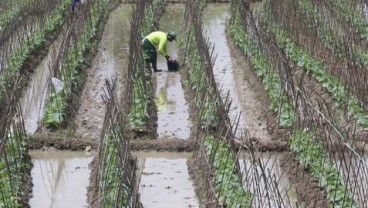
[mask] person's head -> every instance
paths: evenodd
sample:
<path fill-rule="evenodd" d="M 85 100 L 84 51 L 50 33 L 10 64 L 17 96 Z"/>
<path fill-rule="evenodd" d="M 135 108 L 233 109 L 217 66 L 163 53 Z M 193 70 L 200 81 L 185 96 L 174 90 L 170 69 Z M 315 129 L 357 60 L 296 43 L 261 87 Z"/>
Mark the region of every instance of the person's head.
<path fill-rule="evenodd" d="M 172 31 L 169 31 L 167 34 L 168 41 L 170 42 L 174 40 L 176 40 L 176 33 Z"/>

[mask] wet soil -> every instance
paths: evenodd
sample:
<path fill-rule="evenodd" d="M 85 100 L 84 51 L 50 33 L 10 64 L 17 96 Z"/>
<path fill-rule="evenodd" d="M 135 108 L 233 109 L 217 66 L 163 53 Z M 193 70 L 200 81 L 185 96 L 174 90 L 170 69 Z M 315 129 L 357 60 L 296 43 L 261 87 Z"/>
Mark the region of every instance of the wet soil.
<path fill-rule="evenodd" d="M 31 136 L 28 141 L 28 145 L 31 150 L 41 150 L 45 151 L 62 150 L 82 151 L 86 151 L 97 150 L 98 147 L 98 143 L 92 139 L 75 137 L 66 135 L 53 133 L 43 134 L 38 133 Z M 160 139 L 152 140 L 140 139 L 130 140 L 130 149 L 134 151 L 155 151 L 162 152 L 160 151 L 179 152 L 190 152 L 194 150 L 196 146 L 196 141 L 190 139 L 186 140 L 170 139 Z"/>
<path fill-rule="evenodd" d="M 96 157 L 94 157 L 89 165 L 90 170 L 91 170 L 89 178 L 89 185 L 87 188 L 87 201 L 89 205 L 90 208 L 98 208 L 99 206 L 98 193 L 99 187 L 98 189 L 99 183 L 98 177 L 99 178 L 98 172 L 99 174 L 98 165 L 98 158 Z"/>
<path fill-rule="evenodd" d="M 268 110 L 270 102 L 264 90 L 263 84 L 249 65 L 248 59 L 234 43 L 228 30 L 227 29 L 226 35 L 228 46 L 230 50 L 233 63 L 234 77 L 240 92 L 242 92 L 239 97 L 243 112 L 247 115 L 246 119 L 250 126 L 248 130 L 251 136 L 251 140 L 255 141 L 267 149 L 267 144 L 271 145 L 270 149 L 274 149 L 272 146 L 278 142 L 283 143 L 282 147 L 287 140 L 287 135 L 288 129 L 280 128 L 276 115 Z M 266 127 L 262 124 L 267 123 Z M 271 141 L 277 141 L 275 143 Z"/>
<path fill-rule="evenodd" d="M 104 119 L 105 107 L 101 96 L 104 92 L 103 90 L 105 83 L 105 79 L 109 80 L 115 77 L 117 78 L 118 88 L 118 94 L 121 94 L 123 90 L 122 85 L 126 80 L 127 72 L 126 68 L 128 63 L 127 61 L 128 53 L 129 31 L 130 21 L 131 5 L 120 5 L 117 9 L 112 12 L 110 17 L 112 21 L 108 21 L 101 39 L 98 51 L 92 63 L 92 67 L 88 70 L 86 83 L 80 97 L 80 106 L 75 121 L 75 135 L 79 137 L 86 138 L 94 140 L 98 140 L 100 135 Z"/>
<path fill-rule="evenodd" d="M 214 208 L 218 206 L 218 205 L 215 199 L 214 194 L 215 194 L 213 189 L 209 188 L 209 184 L 207 184 L 208 178 L 209 180 L 212 175 L 213 177 L 213 173 L 211 173 L 207 163 L 203 149 L 198 149 L 198 150 L 194 152 L 191 158 L 187 161 L 189 173 L 194 183 L 196 195 L 198 196 L 200 203 L 201 207 L 212 208 Z"/>
<path fill-rule="evenodd" d="M 30 149 L 44 150 L 46 151 L 55 150 L 66 150 L 81 151 L 88 150 L 97 149 L 98 145 L 98 144 L 90 139 L 86 139 L 74 137 L 72 137 L 60 134 L 51 134 L 53 133 L 45 134 L 39 134 L 37 133 L 29 137 L 28 144 L 28 145 Z"/>
<path fill-rule="evenodd" d="M 133 152 L 133 156 L 138 159 L 138 165 L 141 172 L 141 178 L 139 190 L 142 203 L 146 207 L 156 208 L 173 207 L 173 205 L 176 207 L 199 207 L 198 201 L 195 195 L 192 183 L 189 177 L 186 161 L 191 154 L 175 153 L 160 153 L 154 152 L 150 153 L 144 152 Z"/>
<path fill-rule="evenodd" d="M 132 151 L 161 151 L 180 152 L 190 152 L 194 150 L 197 144 L 196 141 L 190 139 L 188 140 L 167 139 L 158 139 L 154 140 L 131 140 L 130 142 L 130 146 Z"/>
<path fill-rule="evenodd" d="M 319 188 L 317 183 L 311 178 L 310 173 L 301 166 L 298 163 L 295 159 L 293 155 L 288 155 L 283 159 L 281 161 L 281 166 L 284 171 L 288 174 L 290 182 L 295 185 L 298 198 L 298 204 L 301 208 L 301 205 L 306 208 L 327 208 L 328 206 L 326 195 L 323 190 L 324 189 Z"/>

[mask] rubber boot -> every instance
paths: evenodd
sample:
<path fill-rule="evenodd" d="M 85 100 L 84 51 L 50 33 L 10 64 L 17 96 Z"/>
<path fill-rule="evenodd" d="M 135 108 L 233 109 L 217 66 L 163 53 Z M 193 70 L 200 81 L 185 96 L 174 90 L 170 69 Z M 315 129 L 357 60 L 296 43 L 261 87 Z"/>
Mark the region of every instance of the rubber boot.
<path fill-rule="evenodd" d="M 162 70 L 161 69 L 157 69 L 157 64 L 156 63 L 152 63 L 152 67 L 155 73 L 156 72 L 162 72 Z"/>

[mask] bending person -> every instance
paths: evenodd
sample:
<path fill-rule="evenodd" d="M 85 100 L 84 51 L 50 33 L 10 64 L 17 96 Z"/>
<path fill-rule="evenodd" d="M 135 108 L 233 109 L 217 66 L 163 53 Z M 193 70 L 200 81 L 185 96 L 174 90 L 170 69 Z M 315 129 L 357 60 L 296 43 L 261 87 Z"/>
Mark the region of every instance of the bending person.
<path fill-rule="evenodd" d="M 159 72 L 163 71 L 161 69 L 157 69 L 157 53 L 158 53 L 166 58 L 166 59 L 171 61 L 171 57 L 168 55 L 167 50 L 167 41 L 171 42 L 176 39 L 176 33 L 171 31 L 166 33 L 161 31 L 156 31 L 151 33 L 144 38 L 142 42 L 144 53 L 144 59 L 146 63 L 146 67 L 150 69 L 151 69 L 150 63 L 151 64 L 154 72 Z"/>

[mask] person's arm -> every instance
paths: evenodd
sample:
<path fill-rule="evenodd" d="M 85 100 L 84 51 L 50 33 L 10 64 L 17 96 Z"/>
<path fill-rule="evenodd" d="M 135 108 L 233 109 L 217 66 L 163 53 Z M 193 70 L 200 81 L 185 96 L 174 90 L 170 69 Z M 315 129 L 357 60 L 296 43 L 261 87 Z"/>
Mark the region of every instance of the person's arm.
<path fill-rule="evenodd" d="M 164 40 L 160 40 L 159 47 L 158 45 L 158 50 L 159 54 L 160 54 L 166 58 L 167 58 L 168 54 L 167 56 L 167 41 L 165 38 Z"/>

